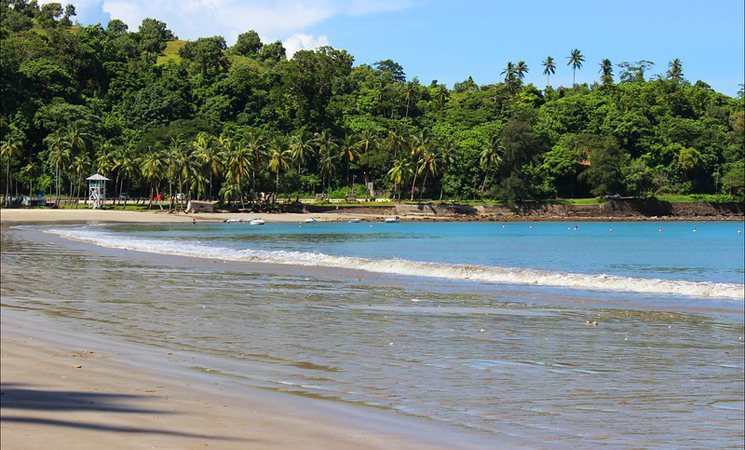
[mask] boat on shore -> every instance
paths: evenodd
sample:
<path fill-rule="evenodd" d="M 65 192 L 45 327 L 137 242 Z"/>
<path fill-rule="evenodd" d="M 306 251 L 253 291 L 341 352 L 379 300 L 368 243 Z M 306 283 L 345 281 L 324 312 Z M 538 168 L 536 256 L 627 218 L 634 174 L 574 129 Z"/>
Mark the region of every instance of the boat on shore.
<path fill-rule="evenodd" d="M 249 224 L 252 225 L 263 225 L 266 223 L 263 219 L 259 218 L 254 218 L 249 220 Z"/>
<path fill-rule="evenodd" d="M 389 217 L 384 220 L 385 223 L 399 223 L 400 221 L 399 217 L 397 216 L 393 217 Z"/>

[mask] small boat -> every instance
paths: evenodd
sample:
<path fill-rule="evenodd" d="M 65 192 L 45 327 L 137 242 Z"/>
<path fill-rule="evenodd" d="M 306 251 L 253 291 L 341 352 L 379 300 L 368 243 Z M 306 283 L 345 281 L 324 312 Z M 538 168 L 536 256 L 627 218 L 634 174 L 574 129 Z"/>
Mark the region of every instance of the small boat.
<path fill-rule="evenodd" d="M 252 218 L 254 219 L 250 219 L 249 224 L 252 225 L 264 225 L 265 223 L 265 221 L 263 219 L 259 218 Z"/>
<path fill-rule="evenodd" d="M 242 221 L 241 219 L 233 218 L 228 218 L 224 220 L 224 223 L 241 223 Z"/>
<path fill-rule="evenodd" d="M 384 222 L 387 223 L 399 223 L 400 221 L 398 216 L 394 217 L 390 217 L 385 219 Z"/>
<path fill-rule="evenodd" d="M 360 223 L 360 219 L 355 218 L 348 220 L 348 223 Z"/>
<path fill-rule="evenodd" d="M 313 218 L 308 218 L 304 220 L 304 223 L 313 223 L 318 222 Z"/>

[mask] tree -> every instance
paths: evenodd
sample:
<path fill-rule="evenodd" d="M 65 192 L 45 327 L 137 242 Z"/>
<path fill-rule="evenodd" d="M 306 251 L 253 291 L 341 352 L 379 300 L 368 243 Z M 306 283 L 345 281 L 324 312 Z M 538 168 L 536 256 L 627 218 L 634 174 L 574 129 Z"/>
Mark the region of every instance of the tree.
<path fill-rule="evenodd" d="M 166 161 L 162 152 L 157 150 L 152 147 L 148 147 L 147 151 L 140 161 L 140 169 L 143 177 L 150 185 L 150 192 L 148 205 L 148 209 L 152 207 L 152 202 L 155 196 L 159 196 L 159 182 L 166 165 Z M 159 206 L 162 211 L 162 206 L 159 201 Z"/>
<path fill-rule="evenodd" d="M 413 160 L 413 176 L 410 201 L 413 201 L 415 192 L 416 181 L 419 174 L 424 155 L 431 150 L 430 148 L 432 143 L 431 136 L 426 130 L 422 129 L 418 134 L 414 135 L 411 144 L 411 156 Z"/>
<path fill-rule="evenodd" d="M 603 85 L 609 85 L 613 84 L 613 67 L 611 61 L 608 59 L 604 59 L 600 64 L 601 81 Z"/>
<path fill-rule="evenodd" d="M 547 56 L 545 60 L 542 63 L 544 67 L 543 74 L 547 76 L 547 88 L 550 84 L 549 83 L 549 76 L 555 74 L 555 72 L 556 66 L 554 60 L 551 56 Z"/>
<path fill-rule="evenodd" d="M 0 157 L 6 162 L 6 182 L 4 198 L 4 204 L 7 206 L 10 202 L 9 191 L 11 175 L 10 172 L 10 167 L 13 160 L 19 157 L 23 151 L 23 140 L 18 135 L 9 135 L 7 139 L 0 142 Z"/>
<path fill-rule="evenodd" d="M 519 82 L 515 65 L 511 62 L 508 62 L 507 67 L 500 73 L 505 76 L 504 81 L 507 87 L 508 92 L 511 96 L 516 93 L 519 87 Z"/>
<path fill-rule="evenodd" d="M 519 61 L 515 67 L 515 74 L 518 81 L 521 85 L 525 76 L 529 71 L 527 64 L 523 61 Z"/>
<path fill-rule="evenodd" d="M 566 64 L 572 66 L 573 74 L 573 85 L 576 85 L 575 77 L 576 73 L 576 70 L 581 68 L 584 61 L 584 57 L 581 53 L 579 49 L 573 49 L 569 57 L 566 58 L 570 61 Z"/>
<path fill-rule="evenodd" d="M 683 80 L 682 65 L 680 59 L 676 58 L 669 63 L 669 69 L 667 73 L 668 78 L 676 82 L 679 82 Z"/>
<path fill-rule="evenodd" d="M 364 174 L 365 183 L 366 201 L 368 198 L 368 191 L 367 184 L 371 176 L 370 169 L 370 164 L 369 151 L 379 145 L 378 136 L 372 129 L 368 127 L 359 135 L 359 139 L 357 143 L 360 149 L 364 151 L 366 162 L 365 161 L 366 171 Z"/>
<path fill-rule="evenodd" d="M 282 60 L 286 59 L 286 50 L 283 45 L 281 41 L 275 41 L 265 45 L 264 44 L 259 53 L 259 58 L 263 61 L 271 60 L 276 62 Z"/>
<path fill-rule="evenodd" d="M 45 138 L 49 151 L 48 158 L 55 168 L 56 190 L 56 197 L 55 204 L 58 208 L 61 195 L 61 172 L 65 170 L 71 156 L 71 149 L 68 142 L 65 138 L 64 134 L 60 131 L 56 131 Z"/>
<path fill-rule="evenodd" d="M 275 173 L 275 192 L 273 200 L 273 204 L 275 203 L 278 197 L 279 177 L 280 171 L 283 169 L 289 169 L 289 163 L 291 156 L 290 150 L 283 150 L 282 144 L 278 141 L 274 141 L 270 148 L 269 169 Z"/>
<path fill-rule="evenodd" d="M 621 168 L 623 152 L 614 139 L 610 138 L 599 138 L 596 144 L 596 147 L 591 150 L 589 158 L 590 165 L 587 170 L 580 174 L 579 178 L 588 182 L 592 187 L 592 193 L 597 196 L 607 194 L 613 194 L 618 192 L 622 185 L 622 177 Z"/>
<path fill-rule="evenodd" d="M 641 60 L 634 63 L 630 63 L 625 61 L 617 65 L 622 69 L 620 76 L 622 82 L 626 83 L 637 82 L 644 82 L 644 75 L 645 71 L 655 65 L 655 63 L 647 60 Z"/>
<path fill-rule="evenodd" d="M 306 164 L 313 152 L 313 148 L 310 140 L 305 133 L 301 131 L 290 138 L 290 152 L 292 160 L 297 166 L 298 187 L 296 200 L 298 202 L 301 188 L 301 169 L 302 165 Z"/>
<path fill-rule="evenodd" d="M 256 176 L 256 169 L 255 164 L 260 163 L 264 152 L 264 145 L 262 140 L 255 136 L 251 136 L 234 144 L 232 140 L 222 135 L 218 142 L 222 150 L 228 172 L 228 178 L 233 182 L 231 188 L 224 192 L 224 196 L 228 192 L 233 192 L 237 190 L 242 208 L 245 209 L 243 189 L 243 180 L 250 175 L 254 184 Z M 255 183 L 252 189 L 252 204 L 255 203 Z"/>
<path fill-rule="evenodd" d="M 485 170 L 484 180 L 480 190 L 482 194 L 485 188 L 489 173 L 492 167 L 497 166 L 501 163 L 504 152 L 504 148 L 498 136 L 492 136 L 489 140 L 480 153 L 480 161 L 481 165 Z"/>
<path fill-rule="evenodd" d="M 346 177 L 347 195 L 349 192 L 349 187 L 350 179 L 349 174 L 351 165 L 355 160 L 359 158 L 359 154 L 357 150 L 357 146 L 353 135 L 347 135 L 342 140 L 339 146 L 340 154 L 340 160 L 346 167 Z"/>
<path fill-rule="evenodd" d="M 213 195 L 213 189 L 214 185 L 213 181 L 214 177 L 220 174 L 223 167 L 223 163 L 219 149 L 215 143 L 213 137 L 204 132 L 200 132 L 192 143 L 194 150 L 194 156 L 202 163 L 205 170 L 208 174 L 209 182 L 209 188 L 208 197 L 211 199 Z"/>
<path fill-rule="evenodd" d="M 231 49 L 234 54 L 249 57 L 257 57 L 263 46 L 263 44 L 257 32 L 251 30 L 239 35 L 235 44 Z"/>
<path fill-rule="evenodd" d="M 391 168 L 388 172 L 389 179 L 394 183 L 394 189 L 397 193 L 398 201 L 401 201 L 401 185 L 406 182 L 412 173 L 412 162 L 406 156 L 401 156 L 395 160 Z"/>
<path fill-rule="evenodd" d="M 440 184 L 440 191 L 439 200 L 442 201 L 444 193 L 444 178 L 448 171 L 458 160 L 457 156 L 458 146 L 456 142 L 452 137 L 447 137 L 441 147 L 441 151 L 440 160 L 441 172 L 443 175 Z"/>
<path fill-rule="evenodd" d="M 172 31 L 168 29 L 166 23 L 150 18 L 145 18 L 139 27 L 137 35 L 142 51 L 154 53 L 161 53 L 166 47 L 166 42 L 177 38 Z"/>
<path fill-rule="evenodd" d="M 200 38 L 195 41 L 188 41 L 179 51 L 179 56 L 188 61 L 198 68 L 198 72 L 205 77 L 212 77 L 227 70 L 229 64 L 224 52 L 227 48 L 224 38 L 220 36 L 205 38 Z"/>

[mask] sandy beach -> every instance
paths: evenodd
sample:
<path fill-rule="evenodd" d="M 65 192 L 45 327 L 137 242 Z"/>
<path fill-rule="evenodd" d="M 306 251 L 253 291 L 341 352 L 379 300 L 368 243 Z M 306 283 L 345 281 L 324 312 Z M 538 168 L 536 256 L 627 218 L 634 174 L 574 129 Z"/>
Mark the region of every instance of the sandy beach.
<path fill-rule="evenodd" d="M 38 323 L 28 323 L 19 327 L 18 316 L 5 311 L 2 325 L 2 401 L 0 435 L 0 447 L 10 449 L 191 449 L 202 448 L 237 449 L 331 449 L 335 448 L 384 449 L 452 448 L 453 443 L 438 439 L 429 426 L 374 410 L 345 405 L 321 405 L 322 400 L 304 399 L 277 393 L 235 391 L 220 383 L 207 382 L 196 377 L 180 377 L 141 369 L 143 362 L 159 367 L 161 371 L 168 371 L 167 362 L 159 363 L 163 356 L 141 354 L 125 346 L 113 345 L 102 351 L 100 341 L 94 346 L 75 336 L 38 332 Z M 49 338 L 63 340 L 64 344 L 49 342 Z"/>
<path fill-rule="evenodd" d="M 306 214 L 284 213 L 261 214 L 212 213 L 172 214 L 164 212 L 121 211 L 82 209 L 62 209 L 58 210 L 46 209 L 1 209 L 0 214 L 0 222 L 5 223 L 38 222 L 60 223 L 69 222 L 111 222 L 134 223 L 186 223 L 194 221 L 201 222 L 222 222 L 229 218 L 243 218 L 260 217 L 269 223 L 276 223 L 299 222 L 309 218 L 313 218 L 319 221 L 332 221 L 347 220 L 352 217 L 357 217 L 377 220 L 378 216 L 352 215 L 340 213 L 320 213 Z"/>

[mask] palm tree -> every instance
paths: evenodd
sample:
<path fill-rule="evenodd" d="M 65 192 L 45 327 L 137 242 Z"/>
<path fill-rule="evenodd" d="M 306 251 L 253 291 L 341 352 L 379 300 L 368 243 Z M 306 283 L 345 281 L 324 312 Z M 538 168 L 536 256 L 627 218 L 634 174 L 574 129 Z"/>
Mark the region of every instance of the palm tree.
<path fill-rule="evenodd" d="M 482 196 L 485 188 L 488 176 L 492 166 L 498 165 L 501 161 L 504 150 L 500 140 L 497 136 L 493 136 L 486 145 L 485 145 L 480 154 L 480 160 L 481 164 L 486 170 L 486 171 L 483 183 L 481 187 L 481 192 Z"/>
<path fill-rule="evenodd" d="M 370 128 L 366 128 L 359 136 L 357 144 L 364 153 L 366 157 L 366 170 L 364 174 L 365 186 L 365 199 L 367 200 L 369 191 L 367 187 L 369 182 L 370 170 L 369 153 L 371 148 L 374 148 L 378 143 L 378 138 L 375 132 Z"/>
<path fill-rule="evenodd" d="M 554 60 L 551 56 L 547 56 L 545 60 L 542 63 L 544 67 L 543 74 L 547 76 L 547 88 L 549 85 L 549 76 L 555 74 L 555 72 L 556 66 Z"/>
<path fill-rule="evenodd" d="M 517 80 L 521 85 L 525 76 L 529 71 L 527 64 L 523 61 L 519 61 L 516 67 L 515 68 L 515 72 Z"/>
<path fill-rule="evenodd" d="M 613 83 L 613 65 L 609 59 L 603 59 L 600 65 L 601 69 L 600 69 L 599 73 L 601 73 L 601 82 L 605 85 L 609 85 Z"/>
<path fill-rule="evenodd" d="M 392 151 L 393 154 L 393 158 L 398 159 L 398 154 L 404 150 L 406 146 L 406 140 L 403 135 L 392 130 L 389 130 L 388 135 L 386 138 L 385 144 L 388 150 L 389 158 Z"/>
<path fill-rule="evenodd" d="M 576 85 L 575 77 L 577 69 L 581 68 L 584 61 L 584 57 L 581 53 L 579 49 L 572 50 L 570 56 L 566 59 L 569 59 L 567 65 L 571 65 L 573 70 L 573 85 Z"/>
<path fill-rule="evenodd" d="M 119 196 L 121 199 L 124 192 L 125 180 L 129 187 L 129 182 L 138 172 L 137 159 L 134 155 L 133 149 L 130 147 L 122 150 L 116 153 L 114 161 L 114 169 L 118 171 L 119 178 L 120 178 Z M 124 205 L 125 209 L 129 197 L 128 196 L 124 198 Z"/>
<path fill-rule="evenodd" d="M 148 146 L 148 152 L 140 159 L 140 167 L 143 178 L 151 184 L 150 197 L 148 205 L 148 209 L 151 208 L 153 199 L 155 196 L 159 196 L 159 182 L 166 163 L 163 153 Z M 159 206 L 162 211 L 162 205 L 159 201 Z"/>
<path fill-rule="evenodd" d="M 414 201 L 414 195 L 417 176 L 420 172 L 420 163 L 423 159 L 424 154 L 430 150 L 430 137 L 426 130 L 420 130 L 419 134 L 415 135 L 412 140 L 411 149 L 411 154 L 414 164 L 414 175 L 412 183 L 410 201 Z"/>
<path fill-rule="evenodd" d="M 410 81 L 406 83 L 404 95 L 406 102 L 405 121 L 408 121 L 408 116 L 410 104 L 416 92 L 416 84 Z"/>
<path fill-rule="evenodd" d="M 75 208 L 77 209 L 79 202 L 81 184 L 89 170 L 91 163 L 90 158 L 87 153 L 82 153 L 75 156 L 71 164 L 70 169 L 71 174 L 76 183 Z"/>
<path fill-rule="evenodd" d="M 450 167 L 454 165 L 457 160 L 457 145 L 452 137 L 448 137 L 442 145 L 440 160 L 443 177 L 440 184 L 441 188 L 440 193 L 439 200 L 442 201 L 444 192 L 444 177 Z"/>
<path fill-rule="evenodd" d="M 252 206 L 256 203 L 256 183 L 257 179 L 256 170 L 260 168 L 266 152 L 266 147 L 262 135 L 251 134 L 238 144 L 241 146 L 245 146 L 250 154 L 251 158 L 247 166 L 251 169 L 251 179 L 252 185 L 251 202 Z M 241 201 L 243 206 L 243 200 L 242 187 L 239 182 L 239 188 L 241 192 Z"/>
<path fill-rule="evenodd" d="M 22 172 L 29 177 L 29 197 L 33 197 L 33 183 L 35 175 L 39 168 L 38 164 L 35 160 L 31 160 L 27 165 L 23 167 Z"/>
<path fill-rule="evenodd" d="M 397 192 L 398 201 L 401 202 L 401 185 L 407 181 L 412 171 L 412 162 L 404 156 L 396 159 L 388 173 L 390 180 L 394 183 L 394 187 Z"/>
<path fill-rule="evenodd" d="M 667 77 L 679 83 L 683 78 L 682 67 L 682 63 L 679 58 L 675 58 L 674 60 L 669 63 L 669 69 L 667 73 Z"/>
<path fill-rule="evenodd" d="M 273 201 L 275 205 L 278 197 L 279 176 L 281 169 L 290 169 L 291 152 L 288 150 L 283 150 L 283 146 L 280 142 L 276 141 L 270 147 L 269 169 L 273 172 L 275 172 L 275 193 Z"/>
<path fill-rule="evenodd" d="M 297 191 L 296 202 L 299 201 L 299 197 L 301 188 L 301 166 L 308 162 L 308 160 L 313 151 L 313 148 L 305 132 L 300 132 L 290 138 L 290 149 L 292 161 L 297 164 L 298 189 Z"/>
<path fill-rule="evenodd" d="M 331 186 L 331 179 L 335 173 L 336 169 L 335 162 L 335 155 L 329 152 L 321 153 L 319 163 L 319 169 L 322 176 L 327 182 L 328 191 L 324 190 L 330 194 Z"/>
<path fill-rule="evenodd" d="M 431 175 L 433 177 L 439 173 L 440 167 L 440 155 L 436 146 L 431 145 L 425 149 L 422 156 L 422 161 L 418 172 L 424 174 L 422 185 L 420 192 L 420 200 L 421 200 L 426 187 L 427 178 Z"/>
<path fill-rule="evenodd" d="M 209 175 L 209 191 L 208 196 L 211 200 L 213 193 L 213 177 L 220 174 L 223 166 L 223 162 L 220 156 L 220 147 L 215 145 L 213 137 L 201 131 L 196 137 L 192 144 L 194 151 L 194 155 L 203 165 L 204 169 Z"/>
<path fill-rule="evenodd" d="M 359 157 L 359 153 L 357 151 L 357 144 L 354 139 L 352 134 L 345 136 L 339 146 L 340 154 L 340 161 L 346 166 L 347 196 L 349 193 L 349 173 L 351 164 Z"/>
<path fill-rule="evenodd" d="M 6 161 L 6 184 L 4 198 L 4 204 L 7 205 L 10 203 L 9 197 L 10 177 L 11 179 L 10 170 L 10 166 L 13 160 L 19 156 L 23 150 L 23 140 L 16 136 L 8 136 L 8 139 L 0 142 L 0 157 Z"/>
<path fill-rule="evenodd" d="M 516 67 L 512 62 L 508 62 L 507 67 L 500 74 L 505 75 L 504 81 L 507 87 L 508 93 L 512 95 L 518 91 L 519 85 L 519 80 L 517 77 L 517 71 Z"/>
<path fill-rule="evenodd" d="M 169 192 L 169 212 L 173 211 L 174 207 L 173 184 L 174 178 L 174 174 L 179 172 L 176 165 L 183 150 L 186 145 L 186 143 L 182 135 L 177 136 L 172 138 L 167 150 L 168 170 Z"/>
<path fill-rule="evenodd" d="M 61 188 L 60 184 L 61 180 L 61 173 L 66 167 L 71 155 L 71 150 L 68 142 L 60 131 L 56 131 L 46 137 L 45 140 L 49 148 L 49 158 L 55 167 L 56 189 L 56 196 L 55 205 L 59 206 L 59 203 L 61 195 Z"/>
<path fill-rule="evenodd" d="M 249 140 L 242 140 L 233 145 L 227 145 L 228 140 L 223 140 L 224 156 L 228 170 L 228 179 L 234 182 L 234 187 L 238 189 L 229 188 L 230 192 L 238 192 L 242 208 L 245 209 L 245 205 L 243 191 L 243 180 L 251 174 L 255 184 L 255 169 L 253 166 L 253 160 L 260 160 L 263 155 L 264 144 L 257 137 L 249 137 Z M 223 191 L 224 199 L 227 191 Z M 256 194 L 254 189 L 252 194 Z"/>

